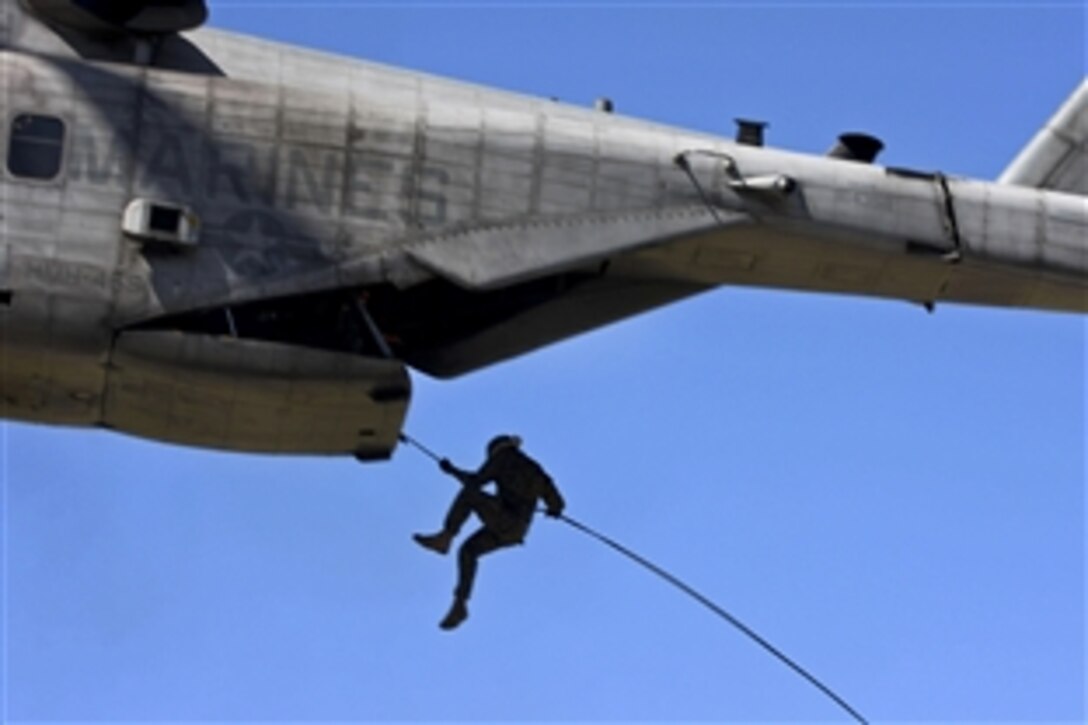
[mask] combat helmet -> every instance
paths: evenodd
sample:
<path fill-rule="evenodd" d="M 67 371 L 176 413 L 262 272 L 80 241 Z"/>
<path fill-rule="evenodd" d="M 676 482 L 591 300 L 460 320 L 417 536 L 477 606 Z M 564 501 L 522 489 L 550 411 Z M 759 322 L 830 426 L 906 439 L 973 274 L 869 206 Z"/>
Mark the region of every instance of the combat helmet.
<path fill-rule="evenodd" d="M 487 456 L 492 457 L 502 450 L 509 447 L 519 448 L 522 442 L 521 438 L 515 435 L 507 434 L 502 434 L 491 439 L 487 446 Z"/>

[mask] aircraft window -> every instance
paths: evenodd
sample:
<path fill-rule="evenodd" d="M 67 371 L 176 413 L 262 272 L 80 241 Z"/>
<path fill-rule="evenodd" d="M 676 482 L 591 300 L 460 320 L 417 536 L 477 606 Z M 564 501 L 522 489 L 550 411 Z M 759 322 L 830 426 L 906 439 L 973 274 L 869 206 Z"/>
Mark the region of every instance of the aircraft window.
<path fill-rule="evenodd" d="M 65 136 L 65 126 L 63 121 L 56 117 L 33 114 L 23 114 L 16 116 L 12 124 L 7 163 L 9 171 L 15 176 L 34 179 L 47 180 L 55 178 L 60 173 Z"/>

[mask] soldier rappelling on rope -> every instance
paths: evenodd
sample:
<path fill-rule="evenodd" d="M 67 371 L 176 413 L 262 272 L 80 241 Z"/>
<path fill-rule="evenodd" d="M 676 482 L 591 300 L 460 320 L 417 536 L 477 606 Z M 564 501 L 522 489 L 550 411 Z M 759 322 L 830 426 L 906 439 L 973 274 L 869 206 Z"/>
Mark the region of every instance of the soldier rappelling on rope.
<path fill-rule="evenodd" d="M 443 555 L 448 552 L 452 543 L 471 514 L 475 513 L 483 525 L 463 543 L 458 552 L 458 580 L 451 608 L 439 625 L 443 630 L 453 630 L 468 617 L 467 602 L 471 594 L 479 557 L 500 549 L 523 543 L 539 501 L 544 500 L 547 515 L 554 517 L 562 515 L 565 504 L 552 479 L 539 464 L 522 451 L 520 438 L 510 435 L 500 435 L 490 441 L 487 448 L 487 459 L 477 472 L 461 470 L 444 457 L 440 462 L 441 470 L 457 479 L 463 487 L 449 509 L 442 530 L 432 535 L 414 534 L 413 539 L 422 546 Z M 497 492 L 492 494 L 482 490 L 485 485 L 494 482 Z"/>
<path fill-rule="evenodd" d="M 462 470 L 402 430 L 398 437 L 438 463 L 443 471 L 457 478 L 464 487 L 451 507 L 442 530 L 434 535 L 413 535 L 419 545 L 445 555 L 460 529 L 472 513 L 476 513 L 484 525 L 463 544 L 459 552 L 459 575 L 453 606 L 439 625 L 448 631 L 460 625 L 468 617 L 467 604 L 480 555 L 523 542 L 539 499 L 546 503 L 546 513 L 605 545 L 663 579 L 734 627 L 818 689 L 862 725 L 868 722 L 862 715 L 833 690 L 729 612 L 666 570 L 598 531 L 563 514 L 565 504 L 552 480 L 535 461 L 520 451 L 520 438 L 508 435 L 497 436 L 488 444 L 487 459 L 479 471 L 474 473 Z M 480 488 L 491 481 L 497 484 L 497 494 L 483 493 Z"/>

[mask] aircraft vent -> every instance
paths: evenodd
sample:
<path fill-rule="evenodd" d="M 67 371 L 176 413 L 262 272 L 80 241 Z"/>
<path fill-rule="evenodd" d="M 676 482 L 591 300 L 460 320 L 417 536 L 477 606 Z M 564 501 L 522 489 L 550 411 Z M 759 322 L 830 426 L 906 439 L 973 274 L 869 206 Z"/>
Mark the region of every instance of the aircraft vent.
<path fill-rule="evenodd" d="M 198 244 L 200 232 L 200 220 L 192 210 L 187 207 L 180 205 L 143 199 L 135 199 L 127 206 L 122 218 L 122 230 L 128 236 L 139 241 L 158 243 L 181 248 L 192 248 Z"/>
<path fill-rule="evenodd" d="M 837 143 L 828 153 L 829 157 L 850 161 L 865 163 L 872 163 L 883 149 L 884 145 L 880 139 L 865 133 L 850 132 L 840 135 Z"/>
<path fill-rule="evenodd" d="M 737 130 L 735 139 L 738 144 L 757 146 L 764 146 L 765 130 L 769 124 L 762 121 L 738 118 L 735 121 L 737 125 Z"/>
<path fill-rule="evenodd" d="M 22 0 L 30 11 L 45 21 L 81 31 L 103 34 L 115 33 L 131 33 L 153 35 L 171 34 L 190 30 L 204 24 L 208 15 L 205 0 Z"/>

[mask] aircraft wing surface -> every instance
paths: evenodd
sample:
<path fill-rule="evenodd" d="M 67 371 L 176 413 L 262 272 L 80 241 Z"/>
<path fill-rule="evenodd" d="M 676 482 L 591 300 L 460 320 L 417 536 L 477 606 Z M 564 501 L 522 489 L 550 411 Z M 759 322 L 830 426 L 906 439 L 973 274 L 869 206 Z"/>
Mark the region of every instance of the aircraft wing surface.
<path fill-rule="evenodd" d="M 446 231 L 419 241 L 408 249 L 412 258 L 489 310 L 487 321 L 441 342 L 428 334 L 426 345 L 405 353 L 413 367 L 439 377 L 453 377 L 710 289 L 713 283 L 688 278 L 681 261 L 697 258 L 699 246 L 713 240 L 735 239 L 756 225 L 748 215 L 695 204 L 625 212 L 595 213 L 550 218 L 532 217 Z"/>
<path fill-rule="evenodd" d="M 415 261 L 466 289 L 491 290 L 562 271 L 602 262 L 614 256 L 698 234 L 748 222 L 746 214 L 719 212 L 716 218 L 704 205 L 664 208 L 622 213 L 600 213 L 554 218 L 531 218 L 446 231 L 413 244 L 409 253 Z"/>

